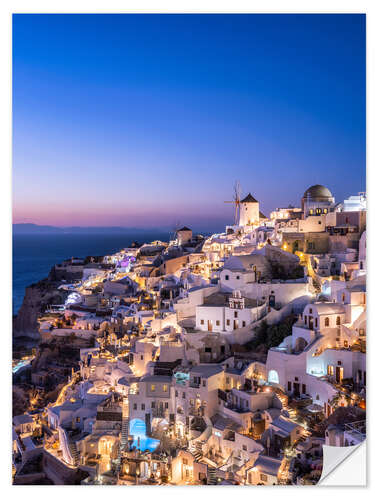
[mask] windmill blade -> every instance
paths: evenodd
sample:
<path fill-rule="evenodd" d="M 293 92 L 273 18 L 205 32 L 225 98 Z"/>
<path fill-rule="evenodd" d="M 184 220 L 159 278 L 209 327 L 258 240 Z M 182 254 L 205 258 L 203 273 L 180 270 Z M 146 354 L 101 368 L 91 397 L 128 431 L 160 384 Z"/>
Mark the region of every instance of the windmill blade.
<path fill-rule="evenodd" d="M 240 201 L 241 195 L 241 189 L 240 182 L 238 181 L 236 181 L 234 187 L 234 198 L 237 203 L 241 202 Z"/>
<path fill-rule="evenodd" d="M 178 220 L 172 225 L 171 232 L 171 240 L 175 240 L 177 237 L 177 233 L 180 223 Z"/>
<path fill-rule="evenodd" d="M 239 207 L 241 195 L 241 190 L 239 181 L 236 181 L 234 186 L 234 190 L 235 210 L 235 225 L 238 225 L 239 211 Z"/>

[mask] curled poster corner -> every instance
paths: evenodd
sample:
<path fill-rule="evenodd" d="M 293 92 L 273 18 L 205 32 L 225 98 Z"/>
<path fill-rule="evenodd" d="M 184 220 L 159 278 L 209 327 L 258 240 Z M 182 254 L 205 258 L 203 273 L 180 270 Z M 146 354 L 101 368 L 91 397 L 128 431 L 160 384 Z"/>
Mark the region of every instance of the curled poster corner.
<path fill-rule="evenodd" d="M 319 486 L 366 486 L 366 440 L 364 442 L 354 446 L 344 447 L 339 447 L 323 445 L 323 468 L 321 477 L 318 483 Z"/>

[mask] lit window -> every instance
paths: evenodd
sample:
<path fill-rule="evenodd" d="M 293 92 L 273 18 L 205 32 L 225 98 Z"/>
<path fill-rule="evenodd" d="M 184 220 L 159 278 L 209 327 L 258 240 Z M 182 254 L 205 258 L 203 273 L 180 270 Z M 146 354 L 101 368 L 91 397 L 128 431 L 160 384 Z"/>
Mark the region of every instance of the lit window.
<path fill-rule="evenodd" d="M 167 392 L 168 387 L 165 383 L 163 386 L 163 392 Z"/>
<path fill-rule="evenodd" d="M 151 391 L 154 392 L 155 390 L 155 386 L 153 383 L 151 386 Z"/>

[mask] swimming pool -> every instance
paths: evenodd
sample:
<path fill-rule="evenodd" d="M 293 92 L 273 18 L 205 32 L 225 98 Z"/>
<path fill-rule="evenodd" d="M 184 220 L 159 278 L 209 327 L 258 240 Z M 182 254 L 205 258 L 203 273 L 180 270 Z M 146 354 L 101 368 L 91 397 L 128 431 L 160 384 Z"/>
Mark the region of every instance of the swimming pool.
<path fill-rule="evenodd" d="M 14 374 L 18 372 L 21 369 L 29 365 L 30 365 L 31 361 L 32 360 L 28 359 L 26 360 L 21 360 L 18 364 L 13 367 L 12 368 L 12 373 Z"/>
<path fill-rule="evenodd" d="M 143 452 L 147 450 L 151 452 L 155 451 L 159 447 L 160 441 L 156 439 L 150 437 L 146 435 L 146 426 L 144 421 L 140 419 L 131 419 L 129 429 L 129 434 L 132 436 L 133 440 L 131 447 L 134 448 L 134 447 Z"/>
<path fill-rule="evenodd" d="M 142 437 L 138 436 L 133 436 L 133 442 L 131 446 L 132 448 L 134 447 L 143 452 L 147 450 L 151 452 L 155 451 L 158 447 L 160 443 L 160 441 L 156 439 L 145 436 Z"/>

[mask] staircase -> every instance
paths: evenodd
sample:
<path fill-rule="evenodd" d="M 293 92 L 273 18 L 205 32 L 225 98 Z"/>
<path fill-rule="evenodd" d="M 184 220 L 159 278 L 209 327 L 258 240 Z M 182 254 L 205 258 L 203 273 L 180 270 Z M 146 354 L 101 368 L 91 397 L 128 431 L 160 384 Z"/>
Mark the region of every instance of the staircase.
<path fill-rule="evenodd" d="M 292 419 L 296 418 L 297 414 L 295 408 L 292 408 L 289 404 L 289 399 L 288 395 L 283 392 L 279 389 L 276 389 L 275 391 L 282 404 L 283 410 L 287 411 L 291 419 Z"/>
<path fill-rule="evenodd" d="M 129 406 L 128 399 L 124 397 L 123 404 L 122 424 L 121 429 L 121 444 L 120 446 L 121 450 L 126 450 L 128 443 L 129 420 Z"/>
<path fill-rule="evenodd" d="M 70 440 L 68 440 L 68 445 L 70 453 L 73 459 L 73 462 L 75 466 L 78 466 L 80 461 L 80 455 L 77 449 L 76 443 Z"/>
<path fill-rule="evenodd" d="M 191 447 L 190 450 L 193 456 L 195 461 L 198 462 L 205 463 L 203 459 L 202 445 L 202 441 L 197 440 L 194 443 Z M 217 485 L 218 483 L 218 479 L 216 473 L 216 468 L 214 467 L 208 466 L 207 473 L 207 485 Z"/>
<path fill-rule="evenodd" d="M 213 467 L 208 467 L 207 485 L 217 485 L 218 483 L 218 479 L 216 473 L 216 469 Z"/>
<path fill-rule="evenodd" d="M 201 461 L 203 457 L 202 448 L 202 444 L 201 442 L 198 446 L 198 443 L 196 443 L 191 452 L 196 462 L 201 462 Z"/>
<path fill-rule="evenodd" d="M 112 462 L 114 469 L 114 473 L 118 479 L 121 469 L 121 462 L 122 464 L 121 456 L 121 452 L 120 449 L 117 458 L 113 459 Z"/>

